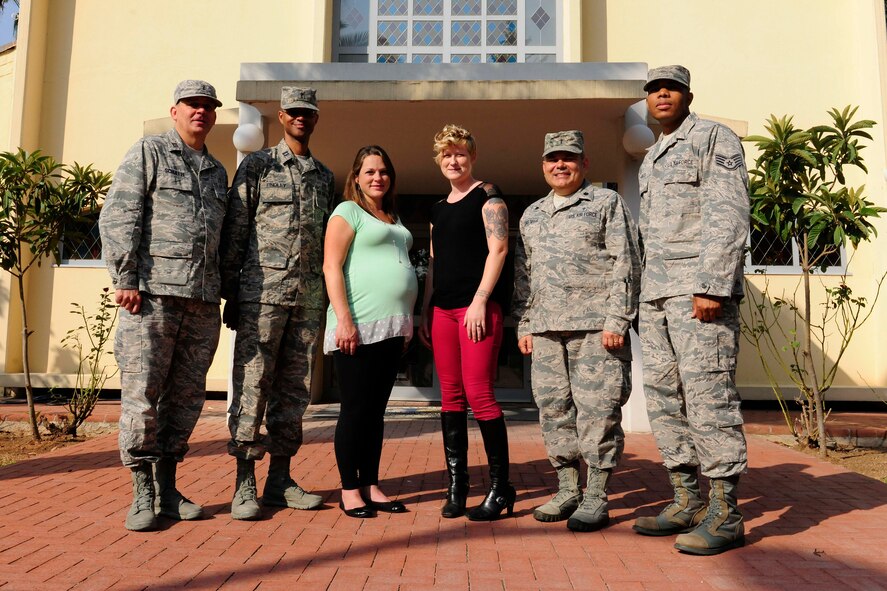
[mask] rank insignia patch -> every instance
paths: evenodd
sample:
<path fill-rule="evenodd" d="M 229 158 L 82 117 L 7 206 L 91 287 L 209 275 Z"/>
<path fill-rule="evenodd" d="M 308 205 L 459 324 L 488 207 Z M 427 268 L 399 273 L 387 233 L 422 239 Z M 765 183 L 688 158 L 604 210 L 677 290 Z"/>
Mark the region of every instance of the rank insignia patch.
<path fill-rule="evenodd" d="M 730 156 L 726 156 L 718 154 L 715 155 L 715 161 L 717 165 L 729 170 L 735 170 L 742 164 L 743 160 L 742 155 L 737 153 L 737 154 Z"/>

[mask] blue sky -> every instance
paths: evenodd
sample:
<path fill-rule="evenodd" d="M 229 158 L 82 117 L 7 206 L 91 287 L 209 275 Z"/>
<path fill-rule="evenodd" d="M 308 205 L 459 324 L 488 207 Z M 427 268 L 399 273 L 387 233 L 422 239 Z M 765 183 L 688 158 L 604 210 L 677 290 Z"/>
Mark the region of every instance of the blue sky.
<path fill-rule="evenodd" d="M 18 11 L 18 6 L 16 6 L 14 2 L 7 2 L 6 7 L 0 15 L 0 46 L 4 45 L 12 41 L 12 23 L 13 17 Z"/>

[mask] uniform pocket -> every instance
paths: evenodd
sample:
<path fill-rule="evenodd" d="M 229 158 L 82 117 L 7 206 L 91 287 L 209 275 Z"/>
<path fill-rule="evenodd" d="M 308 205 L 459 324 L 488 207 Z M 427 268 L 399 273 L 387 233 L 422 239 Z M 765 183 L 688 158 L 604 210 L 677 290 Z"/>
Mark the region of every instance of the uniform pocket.
<path fill-rule="evenodd" d="M 289 258 L 289 254 L 275 248 L 266 247 L 260 249 L 258 253 L 258 261 L 260 266 L 262 267 L 274 269 L 286 269 L 288 266 Z"/>
<path fill-rule="evenodd" d="M 172 285 L 186 285 L 189 280 L 193 264 L 192 257 L 193 245 L 189 243 L 161 241 L 154 239 L 149 247 L 150 261 L 150 266 L 148 273 L 151 281 Z"/>
<path fill-rule="evenodd" d="M 698 169 L 694 168 L 676 168 L 669 171 L 668 172 L 663 180 L 663 184 L 682 183 L 696 183 L 698 180 Z"/>
<path fill-rule="evenodd" d="M 171 170 L 158 175 L 156 186 L 153 196 L 155 214 L 165 218 L 158 221 L 163 222 L 179 219 L 183 216 L 190 218 L 194 213 L 194 192 L 193 181 L 190 173 L 183 173 L 173 174 Z"/>

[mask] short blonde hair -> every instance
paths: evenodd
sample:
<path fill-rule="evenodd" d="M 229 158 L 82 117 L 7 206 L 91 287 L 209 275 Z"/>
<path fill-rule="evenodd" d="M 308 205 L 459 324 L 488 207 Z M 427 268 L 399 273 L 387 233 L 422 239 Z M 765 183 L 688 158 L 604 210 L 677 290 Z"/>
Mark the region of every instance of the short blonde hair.
<path fill-rule="evenodd" d="M 434 138 L 434 149 L 435 155 L 434 159 L 436 163 L 440 164 L 442 152 L 452 145 L 462 145 L 466 147 L 470 156 L 474 158 L 476 154 L 476 143 L 471 133 L 466 129 L 460 126 L 453 124 L 447 124 Z"/>

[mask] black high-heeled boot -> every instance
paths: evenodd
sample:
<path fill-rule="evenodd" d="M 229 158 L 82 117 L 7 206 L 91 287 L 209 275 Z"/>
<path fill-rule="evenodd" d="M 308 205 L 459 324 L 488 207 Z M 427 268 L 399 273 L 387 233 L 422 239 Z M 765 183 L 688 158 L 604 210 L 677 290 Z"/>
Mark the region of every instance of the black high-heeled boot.
<path fill-rule="evenodd" d="M 458 412 L 441 412 L 441 423 L 446 463 L 449 479 L 449 485 L 446 498 L 446 502 L 441 511 L 441 516 L 445 518 L 457 518 L 465 513 L 469 485 L 468 474 L 467 449 L 468 445 L 467 430 L 467 412 L 462 411 Z"/>
<path fill-rule="evenodd" d="M 468 511 L 467 515 L 469 520 L 476 521 L 489 521 L 497 519 L 504 509 L 511 516 L 517 492 L 509 482 L 509 458 L 507 432 L 504 417 L 488 421 L 478 421 L 482 436 L 489 466 L 490 480 L 490 489 L 482 503 Z"/>

